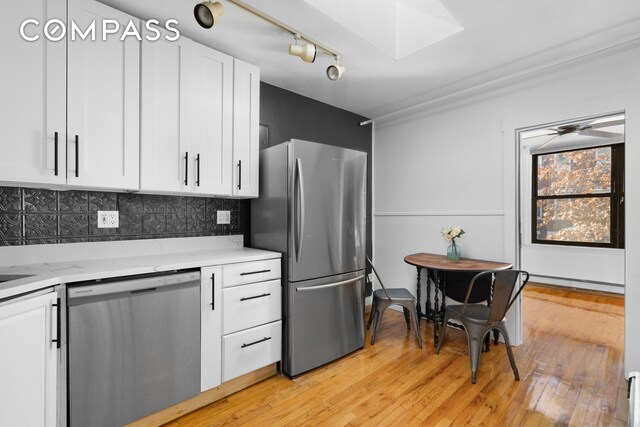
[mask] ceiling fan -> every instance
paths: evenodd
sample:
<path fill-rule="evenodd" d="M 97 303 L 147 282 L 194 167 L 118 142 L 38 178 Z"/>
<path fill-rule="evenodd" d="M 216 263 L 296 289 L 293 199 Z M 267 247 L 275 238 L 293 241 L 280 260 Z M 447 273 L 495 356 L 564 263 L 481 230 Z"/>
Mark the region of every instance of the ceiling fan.
<path fill-rule="evenodd" d="M 552 127 L 544 129 L 550 131 L 546 135 L 553 136 L 536 148 L 537 150 L 541 149 L 553 141 L 563 136 L 573 134 L 608 139 L 613 139 L 622 135 L 619 133 L 601 130 L 597 130 L 600 128 L 606 128 L 624 124 L 624 119 L 619 119 L 608 121 L 603 121 L 596 119 L 589 120 Z"/>

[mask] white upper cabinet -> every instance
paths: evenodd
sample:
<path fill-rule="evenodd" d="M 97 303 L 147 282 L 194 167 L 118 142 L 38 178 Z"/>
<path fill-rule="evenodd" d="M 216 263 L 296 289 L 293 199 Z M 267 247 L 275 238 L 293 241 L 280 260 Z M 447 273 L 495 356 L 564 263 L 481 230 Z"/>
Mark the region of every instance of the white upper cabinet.
<path fill-rule="evenodd" d="M 182 37 L 173 42 L 162 39 L 154 42 L 143 41 L 142 55 L 141 144 L 141 190 L 151 192 L 194 193 L 231 196 L 232 131 L 233 61 L 231 57 Z"/>
<path fill-rule="evenodd" d="M 73 21 L 82 29 L 88 28 L 92 21 L 96 21 L 95 41 L 77 39 L 68 43 L 68 84 L 67 183 L 75 186 L 138 190 L 139 186 L 139 122 L 140 42 L 136 37 L 128 36 L 121 40 L 121 36 L 131 21 L 140 30 L 139 21 L 126 14 L 92 0 L 68 0 L 69 21 Z M 117 33 L 103 36 L 101 23 L 106 19 L 118 21 L 120 28 Z"/>
<path fill-rule="evenodd" d="M 233 101 L 233 58 L 197 43 L 193 43 L 193 53 L 190 58 L 189 75 L 190 86 L 189 107 L 192 152 L 196 159 L 195 176 L 195 191 L 199 193 L 222 195 L 231 195 L 232 177 L 232 142 L 233 131 L 232 127 Z"/>
<path fill-rule="evenodd" d="M 189 149 L 191 138 L 187 121 L 189 115 L 181 113 L 187 109 L 185 89 L 188 85 L 186 57 L 190 40 L 183 38 L 173 42 L 161 38 L 154 42 L 143 38 L 141 60 L 141 190 L 153 192 L 184 192 L 189 191 L 187 172 L 189 167 L 184 160 Z"/>
<path fill-rule="evenodd" d="M 260 75 L 259 68 L 234 58 L 234 80 L 233 133 L 233 159 L 234 169 L 233 195 L 241 197 L 258 197 L 259 190 L 258 186 L 259 180 L 258 176 L 259 158 L 259 103 Z"/>
<path fill-rule="evenodd" d="M 13 2 L 3 1 L 0 5 L 1 24 L 0 29 L 0 49 L 5 59 L 0 82 L 0 114 L 2 118 L 2 138 L 0 142 L 0 182 L 22 183 L 64 184 L 66 180 L 65 147 L 66 109 L 66 39 L 55 42 L 48 41 L 42 34 L 42 25 L 50 19 L 66 20 L 66 0 L 37 0 L 33 2 Z M 19 29 L 26 19 L 38 20 L 40 27 L 32 23 L 24 26 L 25 36 L 39 38 L 30 42 L 21 37 Z"/>
<path fill-rule="evenodd" d="M 56 343 L 58 327 L 56 323 L 57 319 L 56 295 L 54 292 L 16 302 L 10 302 L 0 307 L 0 340 L 2 347 L 0 354 L 0 414 L 2 414 L 2 425 L 11 426 L 45 426 L 56 427 L 56 399 L 57 357 L 58 351 Z"/>

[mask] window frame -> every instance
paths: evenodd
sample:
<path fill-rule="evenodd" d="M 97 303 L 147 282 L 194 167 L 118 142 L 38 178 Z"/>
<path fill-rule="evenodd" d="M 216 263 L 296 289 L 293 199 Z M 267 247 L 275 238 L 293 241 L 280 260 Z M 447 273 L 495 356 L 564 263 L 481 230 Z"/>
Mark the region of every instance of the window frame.
<path fill-rule="evenodd" d="M 624 208 L 624 143 L 617 143 L 595 146 L 583 147 L 532 154 L 531 216 L 531 243 L 537 244 L 605 248 L 623 249 L 625 245 L 624 238 L 625 233 Z M 611 193 L 590 193 L 542 196 L 538 196 L 538 156 L 574 152 L 607 147 L 611 147 Z M 580 198 L 609 198 L 611 207 L 610 216 L 610 243 L 603 243 L 537 239 L 538 200 L 563 200 Z"/>

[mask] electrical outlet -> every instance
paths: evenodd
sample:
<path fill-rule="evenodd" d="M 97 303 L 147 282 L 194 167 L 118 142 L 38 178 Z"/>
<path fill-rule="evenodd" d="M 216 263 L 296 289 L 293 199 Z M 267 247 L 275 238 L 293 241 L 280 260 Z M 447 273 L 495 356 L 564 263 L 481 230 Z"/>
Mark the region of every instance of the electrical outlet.
<path fill-rule="evenodd" d="M 217 224 L 230 224 L 230 211 L 217 211 Z"/>
<path fill-rule="evenodd" d="M 98 224 L 97 224 L 98 228 L 119 228 L 119 211 L 97 211 Z"/>

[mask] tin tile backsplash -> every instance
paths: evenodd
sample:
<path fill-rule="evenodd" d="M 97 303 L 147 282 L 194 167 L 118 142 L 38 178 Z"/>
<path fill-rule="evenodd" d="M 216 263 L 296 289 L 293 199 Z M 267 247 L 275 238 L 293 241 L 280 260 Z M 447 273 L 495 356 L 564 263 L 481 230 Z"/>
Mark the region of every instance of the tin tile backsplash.
<path fill-rule="evenodd" d="M 62 191 L 26 188 L 0 187 L 0 246 L 143 239 L 241 234 L 243 230 L 240 223 L 241 211 L 244 206 L 241 201 L 232 199 L 205 198 L 82 191 Z M 97 214 L 99 210 L 119 210 L 119 228 L 97 228 Z M 231 210 L 231 225 L 216 225 L 216 210 Z"/>

